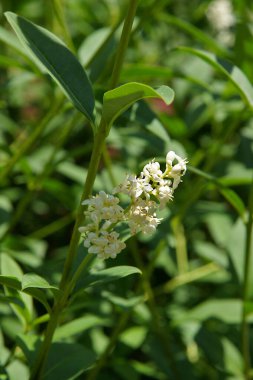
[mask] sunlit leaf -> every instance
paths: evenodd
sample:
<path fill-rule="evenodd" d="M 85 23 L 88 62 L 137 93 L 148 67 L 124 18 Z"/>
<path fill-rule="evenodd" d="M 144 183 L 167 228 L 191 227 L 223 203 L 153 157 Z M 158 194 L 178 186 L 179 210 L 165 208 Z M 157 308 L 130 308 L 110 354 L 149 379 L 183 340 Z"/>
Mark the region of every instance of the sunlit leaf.
<path fill-rule="evenodd" d="M 21 42 L 26 46 L 44 66 L 48 72 L 52 77 L 61 87 L 77 109 L 84 114 L 92 123 L 94 120 L 93 112 L 94 108 L 94 98 L 92 88 L 88 78 L 80 63 L 68 48 L 64 45 L 62 41 L 49 31 L 32 23 L 24 18 L 17 15 L 11 12 L 6 12 L 5 14 L 9 22 L 13 28 Z"/>
<path fill-rule="evenodd" d="M 103 103 L 103 109 L 102 111 L 104 119 L 108 125 L 111 125 L 116 118 L 129 107 L 135 102 L 141 99 L 148 98 L 157 98 L 162 99 L 168 106 L 173 101 L 174 97 L 174 91 L 170 87 L 166 86 L 162 86 L 155 90 L 147 85 L 135 82 L 131 82 L 118 87 L 105 93 Z"/>
<path fill-rule="evenodd" d="M 24 290 L 28 288 L 34 288 L 51 289 L 58 290 L 58 288 L 49 284 L 45 279 L 38 275 L 34 273 L 27 273 L 29 274 L 25 274 L 22 279 L 22 290 Z"/>

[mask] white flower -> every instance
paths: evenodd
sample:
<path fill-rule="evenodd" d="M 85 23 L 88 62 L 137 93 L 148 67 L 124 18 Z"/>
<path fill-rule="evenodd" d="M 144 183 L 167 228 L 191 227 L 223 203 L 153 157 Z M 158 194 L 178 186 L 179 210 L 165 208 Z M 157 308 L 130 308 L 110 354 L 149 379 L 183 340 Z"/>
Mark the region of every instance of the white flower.
<path fill-rule="evenodd" d="M 157 162 L 151 162 L 144 166 L 143 171 L 141 174 L 142 177 L 146 177 L 146 179 L 147 181 L 152 180 L 158 182 L 162 179 L 162 175 L 163 175 L 162 171 L 160 169 L 160 164 Z"/>
<path fill-rule="evenodd" d="M 114 258 L 125 248 L 125 244 L 118 239 L 119 235 L 116 231 L 110 232 L 106 231 L 102 231 L 100 234 L 88 233 L 84 241 L 84 246 L 88 248 L 88 252 L 93 254 L 97 254 L 98 258 L 105 259 L 110 258 Z"/>
<path fill-rule="evenodd" d="M 170 174 L 171 177 L 174 178 L 179 176 L 183 176 L 185 174 L 186 170 L 186 164 L 185 160 L 180 161 L 179 163 L 172 167 Z"/>
<path fill-rule="evenodd" d="M 174 153 L 176 152 L 171 151 L 167 153 L 166 160 L 166 171 L 165 173 L 166 177 L 175 178 L 179 176 L 183 176 L 185 174 L 186 170 L 186 166 L 187 160 L 182 158 L 179 156 Z M 176 165 L 175 163 L 173 167 L 173 163 L 176 159 Z"/>
<path fill-rule="evenodd" d="M 174 151 L 169 151 L 166 156 L 166 163 L 171 166 L 172 166 L 172 164 L 176 157 L 178 157 Z"/>
<path fill-rule="evenodd" d="M 153 196 L 154 194 L 159 201 L 160 203 L 160 209 L 164 208 L 166 204 L 167 203 L 171 200 L 173 199 L 173 188 L 169 185 L 171 185 L 171 181 L 163 181 L 161 185 L 157 186 L 157 187 L 153 192 Z"/>
<path fill-rule="evenodd" d="M 152 187 L 145 179 L 141 178 L 137 178 L 137 177 L 132 175 L 128 175 L 125 179 L 123 183 L 116 188 L 115 188 L 113 192 L 116 193 L 121 192 L 128 195 L 131 198 L 135 199 L 139 197 L 143 194 L 148 198 L 153 189 Z"/>
<path fill-rule="evenodd" d="M 102 220 L 110 220 L 111 223 L 116 223 L 117 221 L 122 219 L 124 211 L 121 206 L 118 205 L 120 199 L 110 194 L 106 194 L 104 191 L 100 191 L 98 195 L 82 202 L 83 205 L 88 205 L 88 210 L 84 213 L 89 216 L 92 221 L 97 224 Z"/>
<path fill-rule="evenodd" d="M 85 226 L 80 227 L 79 231 L 83 234 L 84 244 L 90 254 L 96 254 L 100 259 L 114 258 L 125 248 L 125 244 L 119 239 L 119 235 L 114 229 L 116 225 L 122 221 L 127 222 L 132 235 L 141 232 L 145 234 L 153 234 L 161 220 L 157 218 L 156 211 L 163 208 L 169 201 L 173 199 L 173 192 L 181 181 L 181 177 L 185 174 L 187 161 L 179 156 L 173 151 L 169 151 L 166 157 L 166 169 L 163 173 L 158 162 L 152 161 L 145 165 L 139 177 L 133 175 L 129 175 L 125 178 L 124 182 L 114 189 L 113 193 L 124 193 L 130 197 L 130 201 L 125 211 L 119 204 L 119 198 L 113 195 L 107 194 L 101 190 L 99 194 L 88 199 L 82 203 L 87 206 L 85 214 L 89 219 L 89 223 Z"/>
<path fill-rule="evenodd" d="M 235 16 L 234 16 L 231 2 L 228 0 L 213 0 L 209 5 L 206 14 L 209 21 L 217 31 L 222 31 L 231 27 L 235 24 Z"/>
<path fill-rule="evenodd" d="M 234 34 L 231 29 L 235 24 L 236 22 L 235 14 L 234 16 L 232 5 L 232 2 L 228 0 L 213 0 L 209 5 L 207 9 L 206 15 L 210 23 L 217 34 L 216 39 L 217 37 L 218 41 L 228 46 L 232 45 L 234 41 Z"/>
<path fill-rule="evenodd" d="M 151 233 L 155 231 L 155 229 L 160 222 L 160 221 L 156 216 L 155 212 L 158 206 L 154 201 L 145 200 L 138 198 L 131 206 L 127 216 L 131 234 L 135 234 L 140 231 L 141 231 L 145 234 Z"/>

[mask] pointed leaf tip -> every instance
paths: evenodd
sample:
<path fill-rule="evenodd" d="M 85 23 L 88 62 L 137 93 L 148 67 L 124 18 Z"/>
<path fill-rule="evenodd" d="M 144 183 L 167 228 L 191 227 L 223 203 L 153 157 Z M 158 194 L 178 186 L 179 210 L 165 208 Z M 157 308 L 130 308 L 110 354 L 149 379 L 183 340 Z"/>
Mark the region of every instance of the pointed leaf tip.
<path fill-rule="evenodd" d="M 90 122 L 94 123 L 94 114 L 93 116 L 95 102 L 92 87 L 87 75 L 80 63 L 75 56 L 66 46 L 61 40 L 52 33 L 45 29 L 11 12 L 6 12 L 5 15 L 8 21 L 14 30 L 21 42 L 29 51 L 35 59 L 36 63 L 40 62 L 53 79 L 58 83 L 75 107 L 87 117 Z"/>
<path fill-rule="evenodd" d="M 116 118 L 135 102 L 142 99 L 147 98 L 158 98 L 163 100 L 167 105 L 171 104 L 174 98 L 174 91 L 170 87 L 166 86 L 162 86 L 157 89 L 156 90 L 149 86 L 141 83 L 135 82 L 130 82 L 107 92 L 104 94 L 103 111 L 103 117 L 109 126 L 111 125 Z"/>

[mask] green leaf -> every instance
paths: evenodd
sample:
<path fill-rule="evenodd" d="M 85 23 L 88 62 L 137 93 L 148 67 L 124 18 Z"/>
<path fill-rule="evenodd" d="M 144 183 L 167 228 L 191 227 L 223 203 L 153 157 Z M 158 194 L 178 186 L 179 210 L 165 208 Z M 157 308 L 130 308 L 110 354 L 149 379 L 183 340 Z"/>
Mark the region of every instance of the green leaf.
<path fill-rule="evenodd" d="M 78 318 L 57 328 L 54 337 L 55 340 L 61 340 L 65 338 L 69 338 L 69 337 L 74 335 L 79 334 L 86 330 L 96 326 L 104 326 L 108 325 L 108 320 L 95 315 L 85 315 L 84 317 Z"/>
<path fill-rule="evenodd" d="M 27 288 L 21 291 L 25 292 L 24 293 L 28 294 L 43 304 L 49 314 L 51 312 L 51 308 L 48 302 L 45 294 L 40 289 L 34 288 Z"/>
<path fill-rule="evenodd" d="M 111 28 L 106 27 L 95 31 L 86 38 L 82 44 L 79 49 L 78 54 L 81 64 L 88 69 L 90 80 L 94 83 L 103 73 L 106 66 L 109 60 L 115 49 L 116 43 L 114 34 L 114 30 L 111 30 Z"/>
<path fill-rule="evenodd" d="M 209 174 L 191 166 L 189 166 L 188 170 L 194 173 L 195 173 L 211 182 L 216 185 L 219 191 L 226 200 L 231 204 L 241 217 L 245 222 L 246 213 L 246 209 L 244 204 L 241 198 L 232 190 L 224 186 L 224 183 L 222 179 L 221 180 Z"/>
<path fill-rule="evenodd" d="M 96 358 L 94 353 L 80 344 L 70 343 L 62 343 L 54 342 L 50 350 L 46 368 L 45 369 L 44 380 L 53 380 L 57 379 L 66 380 L 74 379 L 78 377 L 88 368 L 95 362 Z"/>
<path fill-rule="evenodd" d="M 155 90 L 149 86 L 139 83 L 135 82 L 131 82 L 123 85 L 107 92 L 104 95 L 102 114 L 105 121 L 110 126 L 117 117 L 135 102 L 141 99 L 148 98 L 157 98 L 161 99 L 168 105 L 173 101 L 174 97 L 174 91 L 170 87 L 166 86 L 162 86 Z"/>
<path fill-rule="evenodd" d="M 125 344 L 133 349 L 136 349 L 140 347 L 143 343 L 148 333 L 148 328 L 145 326 L 134 326 L 127 329 L 122 333 L 120 334 L 119 339 L 121 341 Z"/>
<path fill-rule="evenodd" d="M 224 366 L 227 371 L 235 375 L 234 379 L 242 380 L 245 378 L 243 374 L 244 365 L 244 361 L 240 351 L 238 347 L 228 339 L 224 337 L 222 340 L 222 344 L 224 353 Z"/>
<path fill-rule="evenodd" d="M 246 209 L 244 204 L 241 198 L 232 190 L 228 188 L 220 187 L 218 187 L 219 191 L 227 201 L 231 204 L 241 217 L 243 221 L 246 221 Z"/>
<path fill-rule="evenodd" d="M 44 373 L 43 380 L 53 380 L 57 379 L 66 380 L 74 379 L 81 375 L 84 371 L 94 363 L 95 359 L 94 353 L 80 344 L 68 343 L 53 342 L 50 349 L 48 358 Z M 34 361 L 39 348 L 41 344 L 41 342 L 38 336 L 25 334 L 20 334 L 17 338 L 17 342 L 24 353 L 31 367 Z"/>
<path fill-rule="evenodd" d="M 216 53 L 227 56 L 228 54 L 229 56 L 229 51 L 222 47 L 216 40 L 212 38 L 207 34 L 201 31 L 201 30 L 190 23 L 186 21 L 181 18 L 176 17 L 167 13 L 161 13 L 160 18 L 161 19 L 170 24 L 179 28 L 190 35 L 195 41 L 197 40 L 201 42 L 206 45 L 207 48 L 211 49 Z"/>
<path fill-rule="evenodd" d="M 178 49 L 182 51 L 190 53 L 201 58 L 227 77 L 233 84 L 236 88 L 247 105 L 251 108 L 253 108 L 253 88 L 251 84 L 246 76 L 238 67 L 227 61 L 219 58 L 215 55 L 211 53 L 197 49 L 190 48 L 186 47 L 179 47 Z"/>
<path fill-rule="evenodd" d="M 8 255 L 3 252 L 0 256 L 0 264 L 2 276 L 1 276 L 5 281 L 9 281 L 9 286 L 11 283 L 14 287 L 9 287 L 5 285 L 5 294 L 8 296 L 17 298 L 21 300 L 22 307 L 16 304 L 12 304 L 11 306 L 13 310 L 16 314 L 24 326 L 30 323 L 33 317 L 33 308 L 32 299 L 29 295 L 20 293 L 14 286 L 21 286 L 21 280 L 19 283 L 19 279 L 21 279 L 23 274 L 21 269 L 17 263 Z M 14 279 L 17 278 L 18 282 Z M 6 280 L 8 276 L 9 280 Z"/>
<path fill-rule="evenodd" d="M 194 321 L 199 321 L 201 322 L 211 318 L 215 318 L 220 320 L 227 324 L 231 324 L 240 323 L 241 320 L 242 304 L 241 300 L 237 299 L 213 299 L 206 301 L 191 309 L 186 311 L 186 312 L 176 318 L 174 322 L 177 325 L 185 322 Z"/>
<path fill-rule="evenodd" d="M 17 290 L 21 290 L 21 283 L 18 279 L 17 277 L 9 276 L 0 275 L 0 284 Z"/>
<path fill-rule="evenodd" d="M 34 298 L 41 302 L 49 313 L 51 309 L 46 297 L 45 293 L 41 290 L 39 289 L 47 289 L 53 291 L 53 293 L 58 293 L 59 289 L 56 287 L 51 285 L 43 278 L 33 273 L 28 273 L 30 274 L 25 274 L 22 279 L 22 291 L 30 295 Z"/>
<path fill-rule="evenodd" d="M 8 45 L 18 52 L 17 53 L 25 58 L 27 58 L 26 54 L 24 52 L 21 48 L 21 46 L 17 38 L 11 33 L 4 28 L 0 26 L 0 41 Z"/>
<path fill-rule="evenodd" d="M 133 309 L 136 305 L 140 305 L 141 303 L 145 302 L 145 298 L 144 296 L 140 296 L 134 297 L 127 299 L 116 295 L 107 291 L 103 291 L 102 296 L 104 298 L 111 302 L 113 304 L 119 307 L 124 310 L 126 310 Z"/>
<path fill-rule="evenodd" d="M 84 283 L 84 287 L 90 286 L 95 284 L 99 284 L 99 285 L 114 281 L 128 276 L 134 274 L 141 274 L 141 272 L 138 268 L 130 266 L 117 266 L 115 267 L 109 268 L 96 272 L 94 272 L 90 274 L 86 277 L 85 282 L 81 284 L 83 285 Z"/>
<path fill-rule="evenodd" d="M 45 29 L 32 23 L 25 19 L 11 12 L 4 13 L 20 40 L 26 48 L 35 55 L 35 56 L 43 65 L 52 77 L 60 86 L 76 108 L 81 112 L 93 123 L 94 119 L 93 112 L 95 103 L 92 88 L 89 80 L 84 70 L 79 62 L 67 47 L 56 36 Z"/>
<path fill-rule="evenodd" d="M 17 305 L 21 307 L 24 307 L 24 305 L 20 298 L 15 297 L 7 296 L 0 294 L 0 303 L 5 303 L 9 304 L 12 303 Z"/>
<path fill-rule="evenodd" d="M 58 291 L 60 290 L 56 287 L 49 284 L 45 279 L 38 275 L 33 273 L 27 273 L 29 274 L 25 274 L 22 279 L 22 290 L 24 290 L 28 288 L 36 288 L 49 289 Z"/>
<path fill-rule="evenodd" d="M 152 79 L 160 79 L 167 80 L 174 76 L 175 75 L 173 71 L 169 68 L 168 67 L 158 66 L 143 64 L 126 64 L 122 70 L 120 77 L 121 81 L 128 81 L 129 79 L 134 80 L 140 80 L 140 78 L 145 79 L 143 80 Z"/>
<path fill-rule="evenodd" d="M 16 338 L 17 345 L 21 348 L 30 366 L 32 365 L 36 356 L 36 352 L 37 352 L 41 344 L 41 339 L 39 336 L 30 334 L 18 334 Z"/>

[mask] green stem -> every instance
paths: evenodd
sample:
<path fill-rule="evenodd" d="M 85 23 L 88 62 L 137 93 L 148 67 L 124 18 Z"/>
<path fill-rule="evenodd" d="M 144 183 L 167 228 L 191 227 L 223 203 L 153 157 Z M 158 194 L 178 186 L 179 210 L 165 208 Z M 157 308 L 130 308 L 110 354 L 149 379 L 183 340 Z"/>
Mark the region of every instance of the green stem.
<path fill-rule="evenodd" d="M 79 228 L 84 220 L 84 216 L 82 202 L 90 196 L 96 176 L 99 164 L 105 141 L 106 135 L 106 125 L 102 120 L 100 126 L 95 139 L 90 162 L 83 192 L 81 198 L 80 204 L 78 209 L 75 223 L 70 243 L 69 249 L 65 263 L 62 277 L 60 285 L 60 288 L 63 289 L 68 281 L 71 274 L 71 270 L 72 266 L 76 253 L 77 248 L 79 243 L 80 235 Z"/>
<path fill-rule="evenodd" d="M 52 4 L 58 21 L 59 25 L 61 28 L 65 41 L 70 49 L 74 52 L 75 52 L 75 48 L 70 34 L 69 31 L 66 20 L 64 10 L 64 6 L 62 0 L 53 0 Z"/>
<path fill-rule="evenodd" d="M 180 219 L 176 215 L 172 220 L 171 224 L 173 232 L 175 237 L 176 247 L 176 252 L 178 271 L 179 275 L 183 274 L 188 272 L 188 259 L 187 250 L 184 231 L 183 226 Z"/>
<path fill-rule="evenodd" d="M 84 216 L 82 202 L 90 196 L 96 176 L 101 156 L 107 135 L 109 132 L 108 126 L 102 118 L 94 138 L 94 143 L 90 162 L 84 188 L 79 206 L 77 211 L 77 215 L 70 243 L 69 249 L 64 266 L 62 277 L 60 284 L 61 294 L 55 303 L 45 334 L 44 340 L 41 346 L 31 374 L 30 380 L 40 380 L 42 376 L 44 367 L 51 344 L 55 330 L 57 326 L 59 318 L 65 306 L 71 290 L 75 285 L 73 281 L 69 284 L 71 276 L 73 263 L 75 258 L 80 238 L 79 228 L 83 222 Z M 121 69 L 126 48 L 128 43 L 132 25 L 134 18 L 137 5 L 137 0 L 130 0 L 128 13 L 125 21 L 113 70 L 110 88 L 113 88 L 117 84 Z M 76 281 L 79 275 L 74 275 Z"/>
<path fill-rule="evenodd" d="M 44 370 L 45 363 L 45 359 L 46 359 L 51 346 L 52 341 L 54 333 L 55 330 L 58 324 L 59 318 L 61 314 L 64 304 L 63 302 L 57 302 L 52 310 L 52 311 L 43 342 L 39 350 L 39 352 L 31 372 L 30 380 L 41 380 L 43 370 Z"/>
<path fill-rule="evenodd" d="M 129 41 L 130 36 L 135 15 L 138 3 L 138 0 L 130 0 L 128 10 L 124 24 L 118 49 L 116 55 L 115 59 L 115 63 L 113 69 L 112 75 L 109 87 L 111 89 L 115 88 L 117 85 L 119 80 L 120 74 L 122 67 L 127 46 Z"/>
<path fill-rule="evenodd" d="M 115 187 L 117 186 L 117 182 L 113 172 L 113 168 L 112 161 L 110 155 L 106 146 L 104 146 L 103 153 L 103 160 L 105 164 L 107 172 L 109 176 L 112 186 Z"/>
<path fill-rule="evenodd" d="M 66 258 L 61 281 L 60 288 L 62 290 L 62 294 L 56 302 L 51 315 L 45 334 L 45 336 L 32 372 L 30 380 L 40 380 L 43 372 L 44 367 L 53 337 L 54 332 L 57 326 L 59 317 L 65 306 L 69 293 L 69 283 L 73 264 L 80 238 L 79 228 L 84 218 L 82 202 L 84 199 L 88 198 L 92 190 L 101 156 L 106 136 L 105 132 L 106 130 L 106 125 L 101 121 L 98 132 L 95 137 L 94 145 L 90 162 L 83 192 L 78 210 L 76 219 L 71 239 L 68 253 Z"/>
<path fill-rule="evenodd" d="M 253 179 L 252 181 L 249 197 L 249 207 L 248 205 L 249 215 L 248 220 L 246 226 L 246 239 L 245 250 L 244 273 L 243 296 L 242 295 L 243 300 L 242 321 L 241 327 L 242 339 L 242 351 L 244 359 L 244 368 L 245 380 L 250 379 L 250 371 L 251 367 L 250 358 L 250 346 L 249 327 L 247 323 L 247 313 L 246 309 L 247 301 L 249 301 L 251 288 L 251 268 L 253 260 L 252 253 L 252 239 L 253 217 Z"/>
<path fill-rule="evenodd" d="M 71 293 L 75 286 L 79 278 L 84 270 L 88 265 L 90 262 L 94 257 L 94 255 L 92 254 L 87 254 L 84 259 L 81 263 L 76 271 L 73 276 L 68 286 L 69 290 L 69 294 Z"/>

